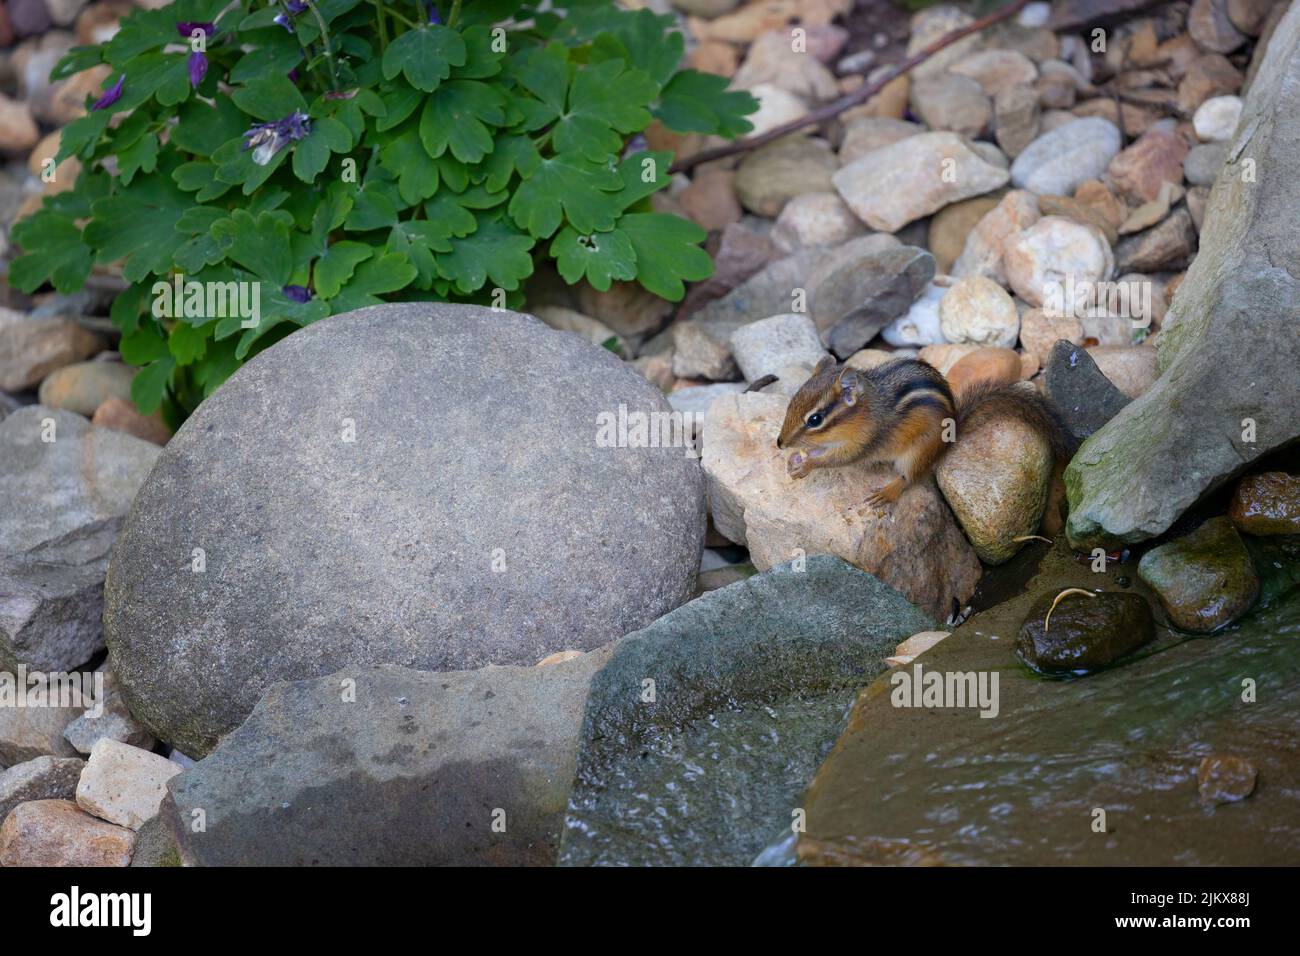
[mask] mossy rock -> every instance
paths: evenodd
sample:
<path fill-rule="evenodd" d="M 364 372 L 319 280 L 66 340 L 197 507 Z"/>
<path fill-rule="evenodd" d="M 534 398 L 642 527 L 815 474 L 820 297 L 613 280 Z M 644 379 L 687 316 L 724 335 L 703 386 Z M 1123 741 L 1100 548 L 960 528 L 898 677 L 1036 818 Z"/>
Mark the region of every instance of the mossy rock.
<path fill-rule="evenodd" d="M 1244 542 L 1227 517 L 1218 517 L 1207 521 L 1190 534 L 1150 550 L 1139 563 L 1138 574 L 1156 593 L 1171 623 L 1179 629 L 1196 633 L 1210 633 L 1234 621 L 1251 608 L 1260 593 L 1260 582 Z"/>

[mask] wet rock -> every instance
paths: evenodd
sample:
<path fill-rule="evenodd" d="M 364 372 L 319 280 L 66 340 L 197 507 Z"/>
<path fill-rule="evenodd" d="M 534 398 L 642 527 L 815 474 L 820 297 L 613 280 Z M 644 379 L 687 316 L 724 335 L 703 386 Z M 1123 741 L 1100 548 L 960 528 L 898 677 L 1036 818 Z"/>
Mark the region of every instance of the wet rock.
<path fill-rule="evenodd" d="M 838 152 L 838 158 L 841 165 L 847 165 L 877 149 L 925 131 L 924 127 L 916 123 L 885 117 L 858 117 L 846 124 L 844 136 Z"/>
<path fill-rule="evenodd" d="M 783 208 L 772 231 L 773 242 L 784 252 L 793 252 L 803 248 L 822 246 L 837 246 L 865 232 L 863 225 L 835 192 L 810 192 L 792 198 Z"/>
<path fill-rule="evenodd" d="M 935 256 L 937 274 L 948 274 L 963 251 L 968 237 L 972 230 L 988 212 L 998 206 L 1001 196 L 994 194 L 952 204 L 939 211 L 931 220 L 928 236 L 930 252 Z"/>
<path fill-rule="evenodd" d="M 34 405 L 17 410 L 0 424 L 0 553 L 18 554 L 99 521 L 124 515 L 160 452 L 158 447 L 125 434 L 92 427 L 83 417 L 67 412 Z"/>
<path fill-rule="evenodd" d="M 11 310 L 0 309 L 0 390 L 20 391 L 33 387 L 54 370 L 90 357 L 103 348 L 103 341 L 74 322 L 56 318 L 32 319 Z"/>
<path fill-rule="evenodd" d="M 988 126 L 993 114 L 990 97 L 975 79 L 954 73 L 941 73 L 916 79 L 910 87 L 911 106 L 914 113 L 932 130 L 948 130 L 974 139 Z"/>
<path fill-rule="evenodd" d="M 1255 789 L 1257 781 L 1257 770 L 1246 758 L 1230 754 L 1212 754 L 1203 758 L 1197 769 L 1197 782 L 1200 799 L 1203 804 L 1213 806 L 1241 801 L 1251 796 Z"/>
<path fill-rule="evenodd" d="M 735 189 L 742 206 L 753 213 L 771 218 L 777 216 L 787 202 L 794 197 L 809 192 L 826 192 L 832 189 L 831 179 L 838 167 L 838 162 L 829 144 L 823 140 L 805 136 L 792 135 L 785 137 L 752 152 L 742 161 L 736 172 Z"/>
<path fill-rule="evenodd" d="M 857 216 L 873 229 L 891 233 L 954 202 L 989 192 L 1005 184 L 1009 178 L 1007 171 L 987 162 L 962 138 L 952 132 L 932 132 L 919 134 L 879 148 L 840 169 L 832 178 L 835 188 Z M 945 175 L 945 169 L 956 171 L 957 175 Z"/>
<path fill-rule="evenodd" d="M 1110 179 L 1117 189 L 1137 203 L 1155 200 L 1164 182 L 1181 183 L 1183 163 L 1188 151 L 1187 144 L 1177 134 L 1161 129 L 1154 129 L 1149 131 L 1113 159 L 1109 166 Z"/>
<path fill-rule="evenodd" d="M 944 631 L 924 631 L 910 637 L 898 645 L 893 655 L 884 661 L 891 666 L 899 666 L 907 664 L 949 636 L 950 632 Z"/>
<path fill-rule="evenodd" d="M 936 625 L 888 586 L 832 556 L 814 555 L 774 568 L 696 600 L 615 645 L 608 664 L 592 679 L 560 862 L 564 865 L 746 865 L 774 834 L 789 826 L 790 810 L 841 725 L 845 705 L 864 678 L 884 671 L 883 659 L 903 637 Z M 682 763 L 686 765 L 691 799 L 679 801 Z M 652 801 L 663 809 L 650 816 L 630 809 Z M 646 680 L 654 681 L 654 701 L 645 701 Z M 693 766 L 708 766 L 707 776 L 691 772 Z"/>
<path fill-rule="evenodd" d="M 939 306 L 940 323 L 944 338 L 949 342 L 1004 347 L 1013 347 L 1018 338 L 1019 318 L 1015 305 L 1010 296 L 995 282 L 984 277 L 972 276 L 956 280 L 942 299 Z"/>
<path fill-rule="evenodd" d="M 107 399 L 98 406 L 94 412 L 91 421 L 94 426 L 125 433 L 157 445 L 163 445 L 170 439 L 172 431 L 157 413 L 147 416 L 141 414 L 131 400 L 113 397 Z"/>
<path fill-rule="evenodd" d="M 1237 93 L 1242 87 L 1242 75 L 1225 56 L 1217 53 L 1207 53 L 1192 62 L 1179 84 L 1177 94 L 1177 108 L 1185 115 L 1191 115 L 1204 102 L 1211 97 Z"/>
<path fill-rule="evenodd" d="M 1010 158 L 1015 159 L 1038 137 L 1040 130 L 1040 118 L 1039 99 L 1035 91 L 1027 87 L 1010 87 L 997 93 L 994 99 L 994 122 L 995 138 L 998 145 Z"/>
<path fill-rule="evenodd" d="M 1187 29 L 1194 41 L 1202 48 L 1208 51 L 1226 54 L 1240 47 L 1246 39 L 1234 26 L 1229 16 L 1227 0 L 1193 0 L 1188 16 Z"/>
<path fill-rule="evenodd" d="M 1031 305 L 1059 314 L 1078 314 L 1097 282 L 1109 279 L 1114 274 L 1115 260 L 1106 238 L 1098 228 L 1058 216 L 1045 216 L 1004 243 L 1003 265 L 1009 284 L 1016 294 Z"/>
<path fill-rule="evenodd" d="M 1243 104 L 1240 98 L 1235 96 L 1220 96 L 1206 100 L 1196 111 L 1193 118 L 1193 125 L 1198 138 L 1203 142 L 1227 141 L 1231 139 L 1239 121 Z"/>
<path fill-rule="evenodd" d="M 702 457 L 714 524 L 727 539 L 748 545 L 754 565 L 762 570 L 805 554 L 834 554 L 881 579 L 930 614 L 943 618 L 949 613 L 953 597 L 963 600 L 972 592 L 981 572 L 974 552 L 962 536 L 932 484 L 913 485 L 886 511 L 864 505 L 864 498 L 892 478 L 885 470 L 862 464 L 816 470 L 798 482 L 788 476 L 784 454 L 775 445 L 788 400 L 780 396 L 752 393 L 718 399 L 711 408 Z"/>
<path fill-rule="evenodd" d="M 82 811 L 71 800 L 49 799 L 23 803 L 10 812 L 0 829 L 0 867 L 40 866 L 103 867 L 125 867 L 129 865 L 135 840 L 134 831 L 98 819 Z"/>
<path fill-rule="evenodd" d="M 881 330 L 881 337 L 888 343 L 895 346 L 923 346 L 944 343 L 944 339 L 939 316 L 939 304 L 949 288 L 947 284 L 941 285 L 933 281 L 926 286 L 921 295 L 909 308 L 907 312 Z"/>
<path fill-rule="evenodd" d="M 744 324 L 774 315 L 788 313 L 797 305 L 796 290 L 807 290 L 810 270 L 827 256 L 825 251 L 814 249 L 801 251 L 767 264 L 725 295 L 703 306 L 686 321 L 679 321 L 670 327 L 674 348 L 673 371 L 678 377 L 717 380 L 735 379 L 739 374 L 730 350 L 730 336 Z"/>
<path fill-rule="evenodd" d="M 902 245 L 890 235 L 874 234 L 856 239 L 821 255 L 807 277 L 808 304 L 818 328 L 825 331 L 828 347 L 842 359 L 861 349 L 886 325 L 907 310 L 934 276 L 934 260 L 930 253 L 918 247 Z"/>
<path fill-rule="evenodd" d="M 1001 385 L 1010 384 L 1020 381 L 1022 368 L 1021 356 L 1013 349 L 1007 348 L 988 347 L 979 349 L 959 359 L 946 374 L 950 387 L 958 395 L 978 383 L 988 383 Z"/>
<path fill-rule="evenodd" d="M 135 830 L 156 814 L 166 791 L 167 781 L 183 771 L 179 765 L 148 751 L 106 738 L 101 738 L 92 749 L 76 789 L 76 802 L 81 809 L 101 819 Z"/>
<path fill-rule="evenodd" d="M 1139 562 L 1139 575 L 1157 594 L 1171 622 L 1180 629 L 1197 633 L 1210 633 L 1228 624 L 1249 610 L 1259 593 L 1259 580 L 1244 543 L 1227 517 L 1217 517 L 1205 522 L 1193 532 L 1147 552 Z"/>
<path fill-rule="evenodd" d="M 91 660 L 104 646 L 102 622 L 104 579 L 113 544 L 122 525 L 121 515 L 89 523 L 19 554 L 0 555 L 0 670 L 14 671 L 20 663 L 37 672 L 71 671 Z"/>
<path fill-rule="evenodd" d="M 169 443 L 136 499 L 115 549 L 105 588 L 105 633 L 112 667 L 131 711 L 157 737 L 199 757 L 249 713 L 261 690 L 277 679 L 318 675 L 348 663 L 402 662 L 433 670 L 511 662 L 531 664 L 557 649 L 591 649 L 662 615 L 691 595 L 704 531 L 703 485 L 684 436 L 648 448 L 651 416 L 671 411 L 661 393 L 609 352 L 522 315 L 473 307 L 415 303 L 378 306 L 323 320 L 265 350 L 208 399 Z M 504 382 L 483 355 L 529 354 L 529 372 Z M 287 403 L 281 385 L 290 377 L 301 383 Z M 249 418 L 248 408 L 265 408 L 272 393 L 275 411 Z M 625 436 L 615 434 L 621 405 L 628 414 Z M 543 381 L 570 383 L 565 389 L 538 389 Z"/>
<path fill-rule="evenodd" d="M 1000 199 L 997 206 L 984 215 L 967 236 L 963 251 L 952 267 L 952 274 L 957 277 L 984 276 L 1004 285 L 1006 281 L 1003 259 L 1006 243 L 1036 222 L 1040 217 L 1036 199 L 1033 194 L 1023 190 L 1012 190 Z"/>
<path fill-rule="evenodd" d="M 1049 315 L 1041 309 L 1033 308 L 1022 312 L 1020 318 L 1020 344 L 1026 352 L 1045 365 L 1053 347 L 1059 341 L 1065 341 L 1073 345 L 1082 345 L 1083 329 L 1078 318 L 1071 314 Z"/>
<path fill-rule="evenodd" d="M 1300 477 L 1282 472 L 1273 471 L 1246 476 L 1238 482 L 1228 512 L 1229 518 L 1240 531 L 1255 535 L 1300 535 Z"/>
<path fill-rule="evenodd" d="M 793 365 L 805 365 L 811 368 L 826 355 L 815 324 L 806 314 L 787 313 L 762 320 L 740 327 L 731 338 L 732 352 L 744 378 L 748 381 L 754 381 L 768 374 L 775 374 L 785 367 Z"/>
<path fill-rule="evenodd" d="M 1037 138 L 1017 156 L 1011 168 L 1011 179 L 1015 186 L 1039 194 L 1070 195 L 1081 182 L 1099 177 L 1121 149 L 1120 132 L 1112 123 L 1100 118 L 1090 117 L 1071 121 Z"/>
<path fill-rule="evenodd" d="M 85 763 L 80 758 L 43 756 L 16 765 L 0 772 L 0 825 L 15 807 L 29 801 L 53 799 L 69 800 L 74 797 L 76 786 Z"/>
<path fill-rule="evenodd" d="M 1053 346 L 1047 361 L 1044 376 L 1044 391 L 1054 404 L 1075 437 L 1082 440 L 1090 436 L 1118 414 L 1131 400 L 1107 378 L 1087 350 L 1060 340 Z"/>
<path fill-rule="evenodd" d="M 1199 146 L 1193 146 L 1187 153 L 1187 159 L 1183 159 L 1183 174 L 1193 186 L 1213 186 L 1227 158 L 1227 143 L 1204 143 Z"/>
<path fill-rule="evenodd" d="M 986 420 L 962 432 L 960 439 L 939 462 L 935 474 L 940 489 L 980 559 L 989 564 L 999 564 L 1011 558 L 1026 542 L 1012 539 L 1037 532 L 1045 510 L 1054 457 L 1046 440 L 1026 423 L 1011 418 Z"/>
<path fill-rule="evenodd" d="M 347 669 L 326 677 L 271 685 L 247 720 L 202 761 L 168 783 L 172 797 L 161 809 L 186 865 L 549 865 L 554 863 L 573 776 L 583 711 L 592 675 L 605 663 L 609 650 L 603 649 L 547 667 L 502 667 L 435 673 L 392 666 Z M 207 810 L 207 832 L 194 833 L 188 823 L 195 808 Z"/>
<path fill-rule="evenodd" d="M 1052 609 L 1057 593 L 1047 593 L 1040 596 L 1031 609 L 1018 634 L 1017 649 L 1027 663 L 1036 670 L 1051 673 L 1068 673 L 1094 670 L 1108 665 L 1152 640 L 1155 631 L 1150 606 L 1140 594 L 1109 591 L 1089 597 L 1079 594 L 1068 594 Z"/>
<path fill-rule="evenodd" d="M 1185 208 L 1178 208 L 1166 219 L 1154 227 L 1121 240 L 1115 249 L 1116 266 L 1121 273 L 1134 272 L 1145 273 L 1183 269 L 1190 263 L 1196 252 L 1197 233 L 1190 214 Z"/>

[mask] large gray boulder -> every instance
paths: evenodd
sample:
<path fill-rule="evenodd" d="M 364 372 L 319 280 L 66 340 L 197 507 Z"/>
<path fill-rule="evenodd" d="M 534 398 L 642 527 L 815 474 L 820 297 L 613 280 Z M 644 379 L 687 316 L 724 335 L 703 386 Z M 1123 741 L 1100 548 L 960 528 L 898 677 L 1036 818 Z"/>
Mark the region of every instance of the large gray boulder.
<path fill-rule="evenodd" d="M 1262 456 L 1300 436 L 1300 236 L 1295 227 L 1300 192 L 1300 5 L 1294 3 L 1275 31 L 1247 98 L 1236 138 L 1209 200 L 1198 254 L 1175 298 L 1157 343 L 1160 378 L 1084 444 L 1065 473 L 1070 506 L 1068 531 L 1071 542 L 1080 547 L 1138 542 L 1163 534 L 1188 507 Z"/>
<path fill-rule="evenodd" d="M 178 431 L 134 503 L 110 567 L 105 595 L 105 627 L 111 663 L 131 712 L 160 738 L 200 757 L 247 716 L 265 688 L 275 681 L 312 678 L 350 666 L 393 664 L 433 671 L 534 663 L 559 649 L 591 649 L 650 622 L 690 598 L 702 545 L 705 511 L 699 466 L 682 447 L 608 447 L 597 429 L 600 415 L 669 412 L 662 394 L 607 351 L 528 316 L 478 307 L 412 303 L 377 306 L 323 320 L 277 343 L 234 374 Z"/>

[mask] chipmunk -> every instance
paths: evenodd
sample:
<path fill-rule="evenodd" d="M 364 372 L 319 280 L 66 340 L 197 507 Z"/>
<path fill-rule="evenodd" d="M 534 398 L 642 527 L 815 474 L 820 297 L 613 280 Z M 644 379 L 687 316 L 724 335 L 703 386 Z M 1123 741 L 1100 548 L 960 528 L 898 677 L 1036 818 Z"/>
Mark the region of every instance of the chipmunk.
<path fill-rule="evenodd" d="M 1037 393 L 1010 385 L 978 384 L 955 397 L 945 377 L 927 362 L 902 358 L 865 371 L 839 365 L 828 356 L 819 362 L 811 376 L 790 400 L 776 447 L 795 450 L 786 463 L 789 475 L 798 480 L 817 468 L 840 466 L 863 460 L 891 463 L 898 477 L 868 498 L 866 503 L 877 508 L 895 502 L 907 486 L 925 477 L 953 442 L 944 440 L 945 422 L 953 422 L 958 430 L 997 416 L 1016 417 L 1048 438 L 1059 467 L 1073 452 L 1075 441 L 1051 404 Z"/>

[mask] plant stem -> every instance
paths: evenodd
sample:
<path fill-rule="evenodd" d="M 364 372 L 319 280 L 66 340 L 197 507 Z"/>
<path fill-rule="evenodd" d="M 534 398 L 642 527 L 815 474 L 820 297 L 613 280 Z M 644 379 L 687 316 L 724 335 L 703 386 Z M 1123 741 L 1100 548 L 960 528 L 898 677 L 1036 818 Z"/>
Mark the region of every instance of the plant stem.
<path fill-rule="evenodd" d="M 448 17 L 447 26 L 454 29 L 459 20 L 462 4 L 462 0 L 453 0 L 452 8 Z"/>
<path fill-rule="evenodd" d="M 329 69 L 332 90 L 338 92 L 338 82 L 334 57 L 330 44 L 330 38 L 326 24 L 318 9 L 314 0 L 307 0 L 308 5 L 314 16 L 321 34 L 321 40 Z"/>
<path fill-rule="evenodd" d="M 385 18 L 385 8 L 380 0 L 369 0 L 376 11 L 377 29 L 380 39 L 382 48 L 386 48 L 388 44 L 387 28 Z"/>

